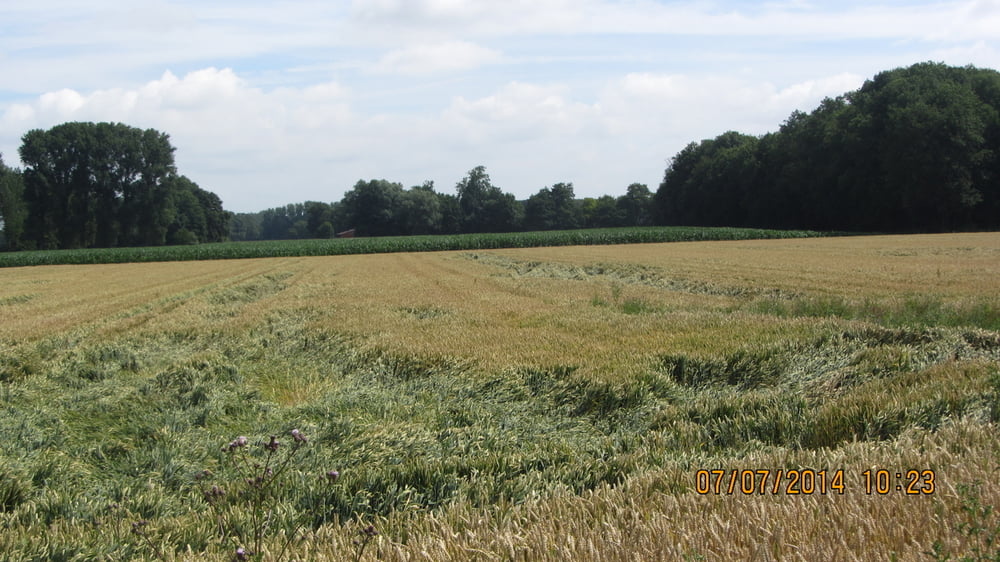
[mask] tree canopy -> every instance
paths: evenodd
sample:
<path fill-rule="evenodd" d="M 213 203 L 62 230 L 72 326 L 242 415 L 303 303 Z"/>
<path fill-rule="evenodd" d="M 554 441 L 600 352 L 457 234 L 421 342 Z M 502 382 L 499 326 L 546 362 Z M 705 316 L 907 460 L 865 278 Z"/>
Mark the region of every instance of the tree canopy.
<path fill-rule="evenodd" d="M 1000 73 L 992 70 L 924 63 L 880 73 L 856 91 L 823 101 L 813 113 L 794 112 L 777 132 L 758 138 L 729 131 L 713 139 L 690 144 L 672 159 L 654 200 L 661 224 L 713 225 L 877 231 L 935 231 L 1000 227 Z"/>
<path fill-rule="evenodd" d="M 462 218 L 462 228 L 464 232 L 503 232 L 517 230 L 517 202 L 513 195 L 505 192 L 492 184 L 484 166 L 478 166 L 469 171 L 468 175 L 456 184 L 457 195 Z"/>
<path fill-rule="evenodd" d="M 104 247 L 219 241 L 228 235 L 228 216 L 217 196 L 201 189 L 188 178 L 177 175 L 173 157 L 174 150 L 167 135 L 152 129 L 143 130 L 118 123 L 71 122 L 46 130 L 32 130 L 24 135 L 19 153 L 24 164 L 23 187 L 19 204 L 23 205 L 24 219 L 17 237 L 21 246 L 42 249 Z"/>
<path fill-rule="evenodd" d="M 529 230 L 562 230 L 580 228 L 580 210 L 576 204 L 574 192 L 572 183 L 556 183 L 551 188 L 545 187 L 527 200 L 524 205 L 524 226 Z"/>

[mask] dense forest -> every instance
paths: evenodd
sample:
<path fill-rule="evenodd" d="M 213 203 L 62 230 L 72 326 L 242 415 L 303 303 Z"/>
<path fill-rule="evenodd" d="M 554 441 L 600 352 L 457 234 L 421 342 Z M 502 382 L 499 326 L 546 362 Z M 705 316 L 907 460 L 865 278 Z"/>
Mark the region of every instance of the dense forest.
<path fill-rule="evenodd" d="M 657 215 L 661 224 L 710 226 L 714 225 L 827 230 L 906 232 L 1000 228 L 1000 73 L 993 70 L 924 63 L 878 74 L 858 90 L 824 102 L 811 113 L 794 112 L 777 132 L 758 137 L 731 132 L 687 146 L 673 158 L 655 198 Z"/>
<path fill-rule="evenodd" d="M 177 173 L 168 137 L 163 133 L 107 123 L 64 123 L 47 131 L 33 130 L 24 135 L 20 153 L 25 170 L 13 170 L 0 162 L 0 249 L 37 249 L 177 244 L 230 240 L 328 238 L 348 229 L 358 236 L 467 233 L 657 225 L 724 226 L 792 229 L 899 232 L 1000 229 L 1000 73 L 994 70 L 923 63 L 880 73 L 857 90 L 822 102 L 812 113 L 794 112 L 775 132 L 756 137 L 731 131 L 687 146 L 672 158 L 656 194 L 639 182 L 628 186 L 624 195 L 577 199 L 571 182 L 555 183 L 520 201 L 491 182 L 484 166 L 477 166 L 455 185 L 455 194 L 437 192 L 432 181 L 408 188 L 383 179 L 358 181 L 337 203 L 309 201 L 252 213 L 228 214 L 217 196 Z"/>
<path fill-rule="evenodd" d="M 457 185 L 455 195 L 436 192 L 432 181 L 406 189 L 400 184 L 383 180 L 358 181 L 339 202 L 329 203 L 311 201 L 270 209 L 257 213 L 242 213 L 232 216 L 230 235 L 233 241 L 330 237 L 340 230 L 353 229 L 356 236 L 371 236 L 503 232 L 652 225 L 653 195 L 644 184 L 631 184 L 623 196 L 576 199 L 572 183 L 560 183 L 544 188 L 523 202 L 492 184 L 484 166 L 476 166 Z"/>

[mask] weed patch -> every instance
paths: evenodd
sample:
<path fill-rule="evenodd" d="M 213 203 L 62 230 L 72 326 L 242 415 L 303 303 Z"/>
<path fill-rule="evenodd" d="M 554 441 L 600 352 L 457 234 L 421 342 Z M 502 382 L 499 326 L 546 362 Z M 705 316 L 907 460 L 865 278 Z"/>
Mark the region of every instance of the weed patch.
<path fill-rule="evenodd" d="M 582 265 L 553 262 L 526 261 L 495 254 L 465 254 L 466 259 L 471 259 L 478 263 L 499 267 L 515 278 L 544 278 L 589 281 L 610 285 L 612 289 L 612 301 L 619 301 L 621 286 L 642 286 L 689 294 L 738 297 L 767 297 L 775 299 L 787 299 L 795 297 L 794 293 L 774 288 L 725 285 L 703 280 L 670 277 L 661 268 L 632 264 L 602 264 Z"/>
<path fill-rule="evenodd" d="M 993 331 L 1000 330 L 1000 304 L 994 299 L 977 299 L 959 303 L 949 302 L 942 298 L 929 295 L 910 295 L 902 298 L 892 299 L 865 299 L 858 301 L 840 296 L 800 297 L 787 299 L 769 298 L 759 299 L 750 304 L 746 309 L 756 313 L 788 318 L 795 317 L 808 317 L 823 318 L 832 317 L 873 322 L 889 327 L 975 327 Z"/>
<path fill-rule="evenodd" d="M 35 298 L 36 294 L 22 294 L 20 295 L 16 295 L 0 298 L 0 306 L 12 306 L 26 303 L 30 301 Z"/>

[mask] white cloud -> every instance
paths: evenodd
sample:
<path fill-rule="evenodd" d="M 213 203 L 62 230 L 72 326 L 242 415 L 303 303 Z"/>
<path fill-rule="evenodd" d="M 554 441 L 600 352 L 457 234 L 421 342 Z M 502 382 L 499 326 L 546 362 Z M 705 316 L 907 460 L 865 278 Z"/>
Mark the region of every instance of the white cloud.
<path fill-rule="evenodd" d="M 137 88 L 101 90 L 86 94 L 66 89 L 41 95 L 33 103 L 10 105 L 0 117 L 4 130 L 24 132 L 33 128 L 48 128 L 66 121 L 118 121 L 142 128 L 153 128 L 168 133 L 177 150 L 176 157 L 179 171 L 238 206 L 255 206 L 266 198 L 298 199 L 281 190 L 285 181 L 314 184 L 324 176 L 317 163 L 332 158 L 359 157 L 351 130 L 357 130 L 359 121 L 348 108 L 349 92 L 337 83 L 322 84 L 300 89 L 286 88 L 265 92 L 251 86 L 229 69 L 207 68 L 178 77 L 170 72 Z M 6 137 L 2 145 L 16 147 L 19 139 Z"/>
<path fill-rule="evenodd" d="M 824 97 L 859 87 L 862 78 L 848 74 L 818 77 L 781 87 L 754 77 L 712 76 L 635 72 L 608 81 L 603 90 L 584 94 L 585 100 L 564 84 L 512 81 L 483 96 L 454 96 L 446 106 L 410 112 L 360 114 L 354 106 L 358 95 L 336 81 L 302 88 L 285 87 L 267 91 L 254 87 L 230 69 L 207 68 L 179 77 L 169 72 L 137 88 L 100 90 L 89 93 L 61 90 L 40 96 L 31 103 L 10 105 L 0 117 L 6 132 L 48 127 L 70 120 L 120 121 L 141 127 L 152 127 L 172 135 L 179 171 L 219 195 L 230 210 L 251 211 L 302 200 L 336 200 L 360 178 L 384 177 L 410 186 L 431 178 L 445 192 L 473 166 L 485 163 L 497 184 L 521 198 L 557 181 L 574 181 L 578 197 L 620 193 L 633 180 L 656 186 L 668 159 L 689 142 L 711 137 L 730 129 L 754 134 L 774 129 L 795 109 L 810 110 Z M 5 138 L 5 144 L 16 145 L 17 139 Z"/>
<path fill-rule="evenodd" d="M 949 13 L 943 14 L 936 27 L 926 35 L 927 39 L 961 41 L 973 39 L 1000 39 L 1000 2 L 993 0 L 974 0 L 953 4 Z"/>
<path fill-rule="evenodd" d="M 390 51 L 384 55 L 375 66 L 373 70 L 377 72 L 410 75 L 418 75 L 467 70 L 501 61 L 503 57 L 501 52 L 464 41 L 448 41 L 434 44 L 418 44 Z"/>
<path fill-rule="evenodd" d="M 810 80 L 792 85 L 778 91 L 771 95 L 771 106 L 777 111 L 782 111 L 787 114 L 794 110 L 808 111 L 815 107 L 826 97 L 834 97 L 858 89 L 863 85 L 865 77 L 851 73 L 842 73 L 837 75 Z"/>
<path fill-rule="evenodd" d="M 796 0 L 759 5 L 727 2 L 630 0 L 355 0 L 349 5 L 292 0 L 275 5 L 228 1 L 212 2 L 147 0 L 129 3 L 127 9 L 112 0 L 98 0 L 85 4 L 52 0 L 0 3 L 0 20 L 6 24 L 0 46 L 7 75 L 19 77 L 4 87 L 32 94 L 66 87 L 102 89 L 111 84 L 136 83 L 135 73 L 161 72 L 165 68 L 189 69 L 210 66 L 230 66 L 246 72 L 252 58 L 279 53 L 296 60 L 290 66 L 306 67 L 343 62 L 343 48 L 389 50 L 380 64 L 395 69 L 408 60 L 422 61 L 420 49 L 460 42 L 496 45 L 497 41 L 536 37 L 585 39 L 588 35 L 612 34 L 682 38 L 695 36 L 718 37 L 721 49 L 739 38 L 854 40 L 941 41 L 965 43 L 1000 39 L 1000 4 L 994 0 L 976 0 L 877 4 L 860 2 L 805 5 Z M 473 57 L 462 69 L 495 59 L 496 52 L 460 52 L 461 57 Z M 428 56 L 442 64 L 432 51 Z M 365 59 L 368 53 L 351 53 Z"/>
<path fill-rule="evenodd" d="M 188 74 L 181 80 L 168 70 L 159 80 L 153 81 L 142 87 L 137 93 L 163 110 L 174 110 L 195 109 L 212 106 L 225 106 L 246 95 L 248 87 L 231 69 L 206 68 Z"/>
<path fill-rule="evenodd" d="M 70 115 L 79 110 L 84 104 L 84 100 L 82 96 L 73 90 L 63 89 L 59 91 L 44 94 L 40 97 L 38 106 L 41 113 L 54 113 L 60 115 Z"/>
<path fill-rule="evenodd" d="M 458 141 L 465 153 L 486 158 L 504 171 L 493 179 L 507 178 L 508 183 L 497 183 L 523 197 L 545 185 L 560 181 L 574 181 L 578 197 L 622 192 L 630 182 L 639 181 L 655 187 L 663 173 L 665 162 L 687 143 L 715 136 L 731 129 L 755 135 L 774 130 L 796 109 L 810 111 L 825 97 L 838 95 L 861 86 L 863 78 L 849 73 L 814 78 L 783 87 L 756 78 L 647 73 L 633 73 L 610 82 L 596 98 L 587 102 L 574 100 L 565 86 L 512 82 L 490 95 L 474 99 L 457 96 L 443 115 L 449 139 Z"/>
<path fill-rule="evenodd" d="M 810 111 L 823 99 L 856 88 L 874 72 L 927 60 L 1000 67 L 1000 1 L 966 0 L 825 3 L 795 0 L 754 3 L 719 0 L 354 0 L 350 4 L 292 0 L 280 4 L 184 0 L 139 0 L 123 10 L 118 1 L 96 0 L 85 5 L 64 0 L 0 3 L 0 51 L 7 81 L 0 85 L 0 152 L 13 164 L 22 133 L 72 120 L 117 121 L 170 133 L 181 172 L 220 195 L 230 209 L 253 210 L 306 199 L 335 200 L 359 178 L 383 177 L 411 185 L 433 178 L 446 191 L 473 166 L 485 163 L 496 183 L 522 197 L 556 181 L 574 181 L 579 196 L 621 192 L 631 182 L 658 183 L 667 160 L 687 143 L 732 129 L 753 134 L 773 130 L 795 109 Z"/>
<path fill-rule="evenodd" d="M 460 96 L 455 98 L 443 115 L 444 120 L 463 138 L 473 142 L 484 142 L 530 140 L 578 134 L 593 123 L 597 114 L 597 107 L 569 100 L 564 95 L 565 88 L 551 85 L 541 85 L 512 82 L 494 94 L 479 99 L 469 100 Z"/>
<path fill-rule="evenodd" d="M 489 3 L 465 0 L 351 0 L 353 14 L 362 19 L 380 20 L 407 19 L 450 19 L 463 20 L 470 19 L 482 14 Z"/>
<path fill-rule="evenodd" d="M 976 66 L 987 68 L 1000 68 L 1000 49 L 984 41 L 980 40 L 973 43 L 956 45 L 934 51 L 930 58 L 936 61 L 943 61 L 950 64 L 959 65 L 972 64 Z"/>
<path fill-rule="evenodd" d="M 846 73 L 803 81 L 780 88 L 768 81 L 729 75 L 716 76 L 646 73 L 630 73 L 607 89 L 603 98 L 615 133 L 630 134 L 656 127 L 663 131 L 684 131 L 692 141 L 716 135 L 727 130 L 735 130 L 751 134 L 760 134 L 774 130 L 794 110 L 808 111 L 816 107 L 823 98 L 842 94 L 860 87 L 864 80 L 861 76 Z M 704 136 L 689 136 L 694 132 Z"/>

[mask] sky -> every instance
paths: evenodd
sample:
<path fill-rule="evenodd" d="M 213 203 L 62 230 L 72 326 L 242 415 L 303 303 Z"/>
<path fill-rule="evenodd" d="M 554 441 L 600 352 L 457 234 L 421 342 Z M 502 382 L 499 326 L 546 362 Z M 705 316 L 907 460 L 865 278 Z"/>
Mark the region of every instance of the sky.
<path fill-rule="evenodd" d="M 448 193 L 474 166 L 485 165 L 494 185 L 523 199 L 554 183 L 573 182 L 577 198 L 623 194 L 630 183 L 645 183 L 655 192 L 672 157 L 686 145 L 733 130 L 752 135 L 775 131 L 794 110 L 812 111 L 822 99 L 854 90 L 878 72 L 926 61 L 1000 69 L 1000 0 L 928 2 L 897 0 L 816 2 L 805 0 L 758 2 L 731 0 L 358 0 L 348 1 L 36 0 L 0 3 L 0 151 L 6 164 L 20 168 L 17 151 L 24 133 L 72 121 L 111 121 L 169 134 L 178 172 L 220 196 L 227 211 L 252 212 L 305 200 L 335 202 L 359 180 L 386 179 L 410 187 L 431 179 L 438 191 Z"/>

